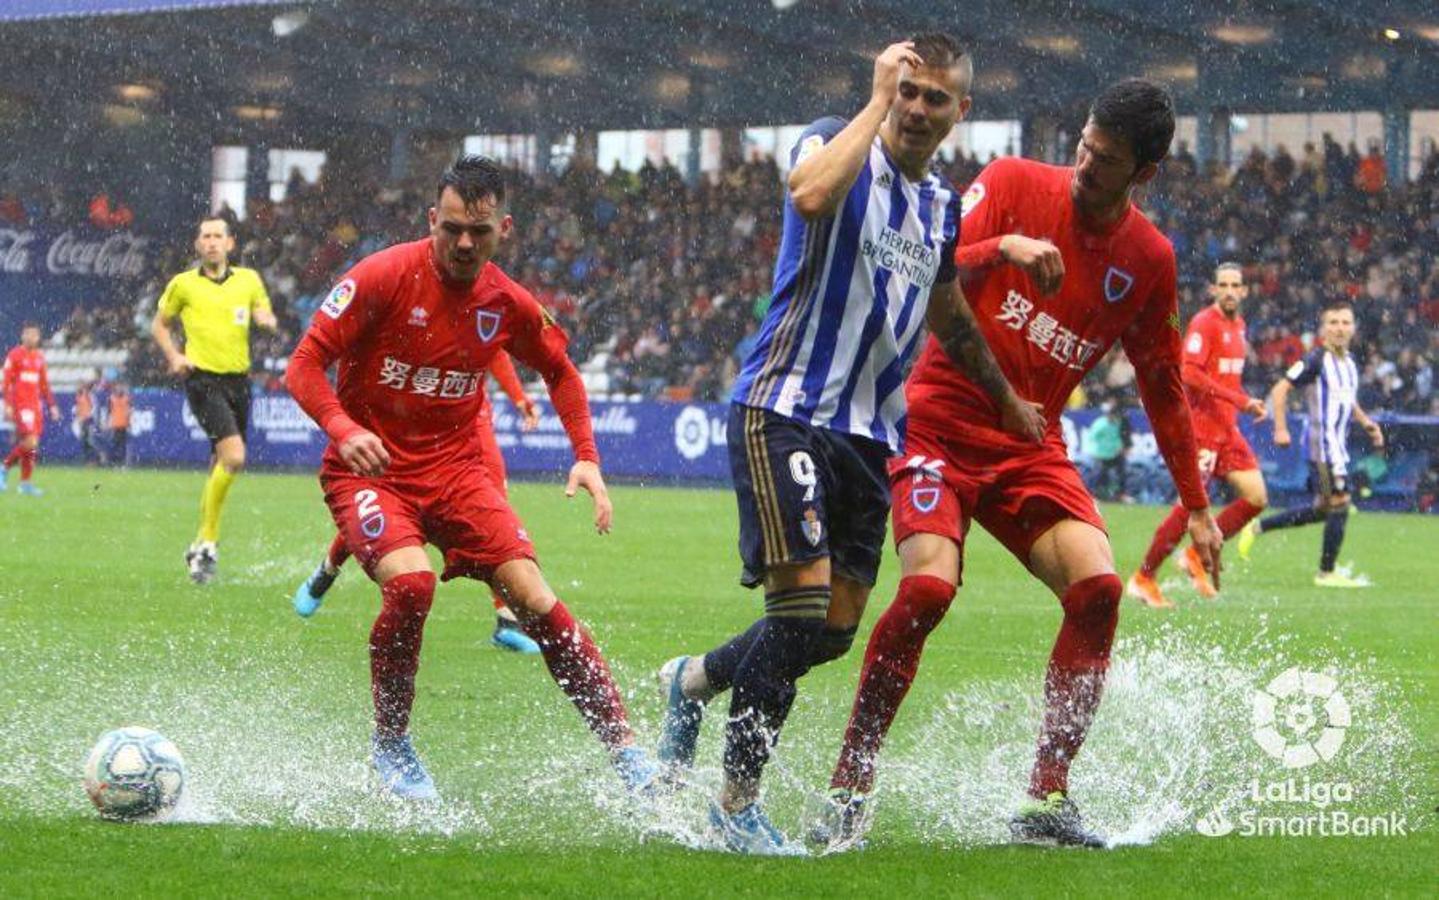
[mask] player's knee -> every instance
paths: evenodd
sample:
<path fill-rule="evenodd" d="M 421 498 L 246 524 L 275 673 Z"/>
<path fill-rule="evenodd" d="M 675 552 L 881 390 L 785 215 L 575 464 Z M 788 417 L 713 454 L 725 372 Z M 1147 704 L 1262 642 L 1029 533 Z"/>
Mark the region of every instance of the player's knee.
<path fill-rule="evenodd" d="M 1117 623 L 1119 605 L 1124 589 L 1124 583 L 1116 574 L 1108 573 L 1090 577 L 1071 584 L 1062 597 L 1062 604 L 1066 619 L 1074 622 L 1087 630 L 1106 632 L 1111 636 Z"/>
<path fill-rule="evenodd" d="M 839 659 L 849 652 L 854 642 L 858 627 L 837 628 L 825 627 L 815 639 L 811 649 L 810 666 L 818 666 Z"/>
<path fill-rule="evenodd" d="M 924 634 L 933 630 L 945 616 L 952 603 L 957 591 L 957 586 L 944 579 L 930 575 L 912 575 L 902 578 L 899 587 L 899 597 L 901 601 L 890 607 L 906 617 L 909 627 Z"/>
<path fill-rule="evenodd" d="M 233 475 L 241 472 L 245 466 L 246 458 L 244 446 L 242 444 L 234 447 L 227 447 L 217 452 L 217 462 L 229 473 Z"/>
<path fill-rule="evenodd" d="M 382 596 L 384 605 L 397 611 L 409 618 L 423 620 L 432 606 L 437 579 L 434 573 L 429 571 L 413 571 L 391 577 L 381 585 Z"/>
<path fill-rule="evenodd" d="M 1266 490 L 1261 488 L 1244 498 L 1251 506 L 1258 511 L 1262 511 L 1268 507 L 1269 501 Z"/>

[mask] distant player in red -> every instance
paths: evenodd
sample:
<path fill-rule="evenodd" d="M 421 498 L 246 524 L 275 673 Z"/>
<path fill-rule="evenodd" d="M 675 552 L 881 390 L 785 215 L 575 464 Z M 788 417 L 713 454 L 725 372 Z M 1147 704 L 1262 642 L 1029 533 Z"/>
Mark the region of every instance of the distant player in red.
<path fill-rule="evenodd" d="M 369 638 L 376 726 L 372 759 L 386 790 L 407 799 L 433 799 L 438 793 L 413 748 L 408 728 L 422 635 L 437 580 L 423 545 L 432 542 L 444 553 L 443 579 L 464 576 L 485 580 L 500 593 L 539 646 L 550 672 L 606 748 L 627 787 L 638 791 L 652 784 L 656 768 L 635 744 L 622 699 L 598 647 L 544 582 L 527 533 L 484 466 L 477 428 L 485 369 L 504 350 L 540 373 L 575 452 L 566 495 L 582 488 L 594 497 L 596 530 L 608 533 L 613 512 L 599 467 L 582 378 L 566 354 L 567 337 L 530 294 L 490 261 L 499 244 L 511 231 L 502 172 L 492 160 L 465 155 L 443 174 L 429 216 L 431 238 L 394 246 L 363 259 L 331 290 L 292 357 L 285 382 L 299 404 L 331 438 L 319 473 L 327 504 L 351 551 L 381 589 L 382 607 Z M 338 365 L 338 394 L 324 375 L 331 364 Z"/>
<path fill-rule="evenodd" d="M 1081 379 L 1117 340 L 1135 364 L 1140 393 L 1165 459 L 1179 486 L 1196 545 L 1213 566 L 1221 539 L 1209 513 L 1181 381 L 1175 258 L 1170 244 L 1130 200 L 1131 190 L 1153 177 L 1171 142 L 1174 125 L 1172 100 L 1152 83 L 1129 79 L 1110 87 L 1093 103 L 1071 168 L 1017 159 L 999 159 L 984 170 L 965 195 L 958 262 L 966 296 L 1005 377 L 1020 396 L 1041 405 L 1049 426 L 1043 441 L 1033 444 L 1005 433 L 985 391 L 957 371 L 931 337 L 907 385 L 909 413 L 905 453 L 891 462 L 893 517 L 902 577 L 895 600 L 877 622 L 867 647 L 854 705 L 832 781 L 831 801 L 814 836 L 838 850 L 859 844 L 866 824 L 865 795 L 871 790 L 879 748 L 913 679 L 926 638 L 947 612 L 961 579 L 963 543 L 971 521 L 978 521 L 1059 598 L 1064 616 L 1045 679 L 1045 712 L 1029 789 L 1032 800 L 1010 823 L 1016 838 L 1028 841 L 1095 846 L 1102 840 L 1085 828 L 1067 793 L 1067 775 L 1099 702 L 1123 591 L 1100 513 L 1067 455 L 1059 424 L 1064 403 Z"/>
<path fill-rule="evenodd" d="M 0 491 L 5 489 L 10 468 L 19 462 L 21 473 L 20 493 L 39 497 L 43 492 L 31 480 L 36 461 L 39 442 L 44 430 L 44 406 L 48 406 L 50 419 L 60 422 L 61 414 L 48 380 L 48 373 L 43 353 L 39 350 L 40 330 L 38 324 L 27 322 L 22 327 L 20 344 L 10 350 L 5 359 L 3 370 L 3 394 L 5 410 L 15 429 L 15 440 L 0 472 Z"/>
<path fill-rule="evenodd" d="M 344 564 L 351 556 L 342 533 L 337 533 L 323 560 L 297 590 L 292 599 L 292 606 L 301 617 L 309 617 L 317 611 Z M 528 397 L 508 354 L 501 352 L 494 357 L 489 372 L 522 416 L 521 429 L 528 432 L 538 426 L 538 406 Z M 481 463 L 503 496 L 508 496 L 505 463 L 493 431 L 493 409 L 486 392 L 482 390 L 483 402 L 475 424 L 481 450 Z M 517 620 L 497 592 L 491 592 L 497 619 L 491 643 L 498 648 L 527 654 L 540 652 L 538 645 L 523 632 Z"/>
<path fill-rule="evenodd" d="M 1242 411 L 1259 421 L 1267 417 L 1264 400 L 1250 396 L 1243 390 L 1242 374 L 1247 354 L 1245 323 L 1238 310 L 1247 293 L 1241 265 L 1227 261 L 1216 268 L 1209 292 L 1214 303 L 1195 315 L 1184 338 L 1183 377 L 1191 409 L 1200 469 L 1206 479 L 1224 478 L 1237 497 L 1215 517 L 1225 541 L 1236 534 L 1267 506 L 1266 487 L 1255 455 L 1237 426 L 1237 415 Z M 1157 529 L 1141 566 L 1128 581 L 1127 592 L 1153 608 L 1173 607 L 1173 603 L 1164 596 L 1154 575 L 1185 534 L 1187 511 L 1177 504 Z M 1180 564 L 1201 596 L 1212 598 L 1218 593 L 1200 562 L 1198 552 L 1191 545 L 1180 558 Z"/>

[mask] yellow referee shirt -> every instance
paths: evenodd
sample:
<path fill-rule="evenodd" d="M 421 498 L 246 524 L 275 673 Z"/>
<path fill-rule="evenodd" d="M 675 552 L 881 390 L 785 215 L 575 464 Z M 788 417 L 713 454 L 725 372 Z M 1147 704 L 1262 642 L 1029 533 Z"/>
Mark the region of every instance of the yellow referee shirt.
<path fill-rule="evenodd" d="M 199 267 L 185 271 L 172 278 L 159 300 L 158 309 L 164 319 L 180 318 L 185 332 L 184 354 L 199 370 L 221 374 L 248 373 L 250 368 L 249 334 L 252 312 L 257 309 L 270 310 L 271 304 L 260 277 L 253 269 L 230 265 L 223 278 L 217 281 L 203 274 Z"/>

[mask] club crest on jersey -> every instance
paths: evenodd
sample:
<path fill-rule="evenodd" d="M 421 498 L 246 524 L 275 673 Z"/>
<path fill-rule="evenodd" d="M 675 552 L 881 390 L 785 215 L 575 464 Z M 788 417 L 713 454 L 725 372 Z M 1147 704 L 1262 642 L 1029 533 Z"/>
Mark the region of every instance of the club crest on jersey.
<path fill-rule="evenodd" d="M 804 513 L 804 520 L 801 524 L 802 531 L 807 541 L 813 546 L 818 546 L 823 536 L 823 525 L 816 512 L 813 508 L 807 508 Z"/>
<path fill-rule="evenodd" d="M 338 283 L 331 291 L 321 305 L 320 310 L 333 319 L 338 319 L 352 301 L 356 291 L 356 282 L 352 279 L 347 278 Z"/>
<path fill-rule="evenodd" d="M 1104 291 L 1107 302 L 1112 303 L 1118 302 L 1125 297 L 1133 285 L 1134 277 L 1130 274 L 1112 265 L 1107 271 L 1104 281 Z"/>
<path fill-rule="evenodd" d="M 372 540 L 377 539 L 384 532 L 386 525 L 386 520 L 383 513 L 377 513 L 362 520 L 360 524 L 361 530 L 364 535 Z"/>
<path fill-rule="evenodd" d="M 915 486 L 911 492 L 911 500 L 915 508 L 921 513 L 929 513 L 935 509 L 939 501 L 941 494 L 940 488 L 936 486 Z"/>
<path fill-rule="evenodd" d="M 485 310 L 479 310 L 476 314 L 476 323 L 478 335 L 482 341 L 488 342 L 497 334 L 501 319 L 501 313 Z"/>

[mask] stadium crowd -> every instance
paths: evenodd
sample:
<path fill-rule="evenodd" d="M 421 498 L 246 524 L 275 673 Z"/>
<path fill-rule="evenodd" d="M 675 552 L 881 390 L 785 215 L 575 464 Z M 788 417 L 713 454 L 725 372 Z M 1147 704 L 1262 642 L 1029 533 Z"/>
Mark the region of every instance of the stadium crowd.
<path fill-rule="evenodd" d="M 1431 153 L 1414 183 L 1387 186 L 1381 157 L 1343 148 L 1328 138 L 1295 157 L 1281 144 L 1271 156 L 1256 149 L 1234 170 L 1200 170 L 1182 143 L 1142 202 L 1175 245 L 1181 278 L 1181 313 L 1186 319 L 1207 303 L 1204 284 L 1217 261 L 1245 261 L 1252 294 L 1244 308 L 1252 348 L 1244 380 L 1257 396 L 1307 348 L 1322 300 L 1338 294 L 1355 301 L 1363 379 L 1361 401 L 1369 409 L 1439 414 L 1433 368 L 1439 349 L 1439 153 Z M 755 159 L 689 186 L 673 166 L 647 164 L 638 172 L 600 172 L 580 161 L 553 178 L 513 173 L 512 209 L 517 230 L 497 261 L 535 293 L 570 332 L 574 357 L 608 373 L 610 393 L 722 400 L 766 307 L 780 220 L 781 173 L 771 159 Z M 238 263 L 260 270 L 281 321 L 279 333 L 258 335 L 257 376 L 276 386 L 288 353 L 336 276 L 352 261 L 387 244 L 421 236 L 432 185 L 379 185 L 325 172 L 314 185 L 293 177 L 284 201 L 252 200 L 243 221 L 237 221 Z M 137 384 L 166 382 L 163 365 L 148 340 L 148 322 L 167 277 L 191 263 L 190 234 L 174 234 L 132 309 L 77 308 L 53 338 L 63 346 L 129 346 L 128 380 Z M 1133 368 L 1118 352 L 1092 375 L 1075 404 L 1133 401 Z M 962 155 L 945 164 L 954 183 L 966 185 L 980 169 L 979 161 Z"/>

